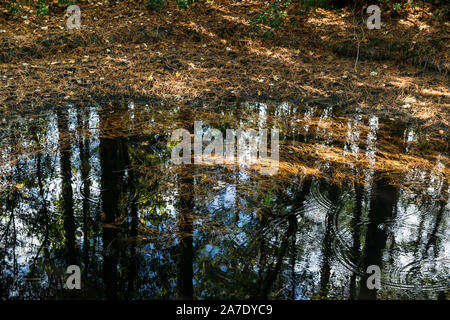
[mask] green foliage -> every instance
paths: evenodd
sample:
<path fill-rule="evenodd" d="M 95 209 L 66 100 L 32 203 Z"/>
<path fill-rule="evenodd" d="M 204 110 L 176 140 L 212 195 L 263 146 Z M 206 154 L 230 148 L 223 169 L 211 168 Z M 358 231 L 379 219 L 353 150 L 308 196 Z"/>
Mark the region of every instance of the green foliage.
<path fill-rule="evenodd" d="M 167 2 L 164 0 L 147 0 L 147 6 L 150 10 L 155 11 L 161 11 L 166 4 L 167 6 Z"/>
<path fill-rule="evenodd" d="M 407 13 L 408 8 L 415 9 L 419 7 L 423 8 L 427 3 L 432 6 L 433 12 L 433 18 L 437 21 L 441 21 L 449 15 L 450 11 L 450 5 L 448 4 L 448 0 L 431 0 L 427 1 L 411 0 L 404 1 L 406 0 L 379 0 L 380 4 L 383 6 L 382 10 L 384 9 L 391 10 L 391 14 L 395 15 L 399 15 Z"/>
<path fill-rule="evenodd" d="M 8 11 L 12 14 L 17 14 L 17 13 L 22 11 L 23 7 L 24 4 L 29 5 L 33 3 L 37 5 L 35 8 L 36 8 L 36 14 L 40 16 L 44 16 L 48 14 L 49 12 L 49 6 L 45 4 L 45 0 L 37 0 L 39 1 L 33 0 L 9 0 L 7 1 L 8 5 Z M 76 3 L 76 1 L 72 0 L 58 0 L 58 4 L 61 5 L 68 7 L 66 6 L 72 5 Z"/>
<path fill-rule="evenodd" d="M 147 6 L 150 10 L 155 11 L 160 11 L 164 8 L 163 7 L 167 5 L 167 1 L 165 0 L 147 0 Z M 186 10 L 194 1 L 195 0 L 176 0 L 177 5 L 178 9 L 182 10 Z"/>
<path fill-rule="evenodd" d="M 58 0 L 58 4 L 61 5 L 63 5 L 67 7 L 71 5 L 75 4 L 75 1 L 71 0 Z"/>
<path fill-rule="evenodd" d="M 412 0 L 410 1 L 409 2 L 409 6 L 413 9 L 417 7 L 420 7 L 421 6 L 420 1 L 416 1 Z"/>
<path fill-rule="evenodd" d="M 9 0 L 8 3 L 8 11 L 12 14 L 16 14 L 21 11 L 22 11 L 22 7 L 21 3 L 20 3 L 16 0 Z"/>
<path fill-rule="evenodd" d="M 46 5 L 42 2 L 40 2 L 40 4 L 38 8 L 37 9 L 37 13 L 39 16 L 43 16 L 47 15 L 49 9 L 47 5 Z"/>
<path fill-rule="evenodd" d="M 271 188 L 266 194 L 264 198 L 264 205 L 266 208 L 270 208 L 275 199 L 273 198 L 272 198 L 271 194 L 273 190 L 273 188 Z"/>
<path fill-rule="evenodd" d="M 263 10 L 261 13 L 252 19 L 251 18 L 250 24 L 255 30 L 259 31 L 261 28 L 261 26 L 265 26 L 263 34 L 264 37 L 268 37 L 273 34 L 273 30 L 281 27 L 286 19 L 288 12 L 288 8 L 295 2 L 299 2 L 303 8 L 297 13 L 300 15 L 308 15 L 310 11 L 314 12 L 318 8 L 330 9 L 332 1 L 326 0 L 277 0 L 270 4 L 268 9 Z"/>
<path fill-rule="evenodd" d="M 179 9 L 182 10 L 186 10 L 188 7 L 188 0 L 177 0 L 177 4 Z"/>
<path fill-rule="evenodd" d="M 272 35 L 274 28 L 280 28 L 282 24 L 284 19 L 287 15 L 287 8 L 292 4 L 292 0 L 277 0 L 270 4 L 268 9 L 263 10 L 260 14 L 255 17 L 251 19 L 250 24 L 255 30 L 260 30 L 260 25 L 263 25 L 267 27 L 263 33 L 263 37 L 268 37 Z"/>
<path fill-rule="evenodd" d="M 177 0 L 178 9 L 183 10 L 189 9 L 188 8 L 189 6 L 195 2 L 195 0 Z"/>
<path fill-rule="evenodd" d="M 394 3 L 392 7 L 392 10 L 395 12 L 397 12 L 401 10 L 402 8 L 402 4 L 400 3 Z"/>

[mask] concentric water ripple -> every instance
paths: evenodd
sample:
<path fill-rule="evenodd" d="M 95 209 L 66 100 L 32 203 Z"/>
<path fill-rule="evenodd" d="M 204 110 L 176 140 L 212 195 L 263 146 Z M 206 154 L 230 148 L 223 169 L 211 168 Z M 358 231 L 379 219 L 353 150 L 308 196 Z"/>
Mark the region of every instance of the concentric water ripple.
<path fill-rule="evenodd" d="M 412 216 L 418 219 L 427 219 L 432 222 L 436 215 L 437 207 L 423 205 L 419 207 L 410 205 L 408 210 L 377 225 L 377 228 L 386 232 L 388 238 L 386 247 L 383 251 L 381 284 L 392 288 L 404 290 L 433 291 L 441 291 L 450 289 L 449 277 L 450 271 L 450 259 L 448 255 L 448 249 L 450 245 L 450 240 L 447 232 L 433 230 L 433 223 L 428 223 L 428 230 L 425 222 L 421 223 L 410 222 Z M 364 267 L 363 258 L 364 243 L 358 242 L 359 246 L 355 249 L 352 228 L 356 228 L 352 221 L 353 217 L 345 212 L 343 205 L 348 194 L 340 195 L 338 202 L 333 204 L 327 195 L 321 191 L 319 186 L 315 185 L 312 189 L 312 194 L 317 203 L 323 208 L 328 210 L 328 218 L 332 223 L 332 256 L 331 261 L 335 261 L 349 271 L 361 277 L 367 275 Z M 364 231 L 372 222 L 363 214 L 356 226 L 361 232 L 360 237 L 364 235 Z M 441 250 L 430 255 L 430 237 L 440 244 Z M 415 235 L 423 241 L 417 244 L 410 240 L 406 241 L 402 238 L 402 234 Z M 448 218 L 448 214 L 444 212 L 443 219 Z"/>

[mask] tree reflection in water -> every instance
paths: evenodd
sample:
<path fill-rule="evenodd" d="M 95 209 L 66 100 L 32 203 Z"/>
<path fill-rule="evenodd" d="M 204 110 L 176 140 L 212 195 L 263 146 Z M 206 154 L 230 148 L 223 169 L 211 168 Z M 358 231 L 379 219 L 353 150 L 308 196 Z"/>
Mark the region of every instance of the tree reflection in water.
<path fill-rule="evenodd" d="M 309 299 L 400 299 L 447 298 L 449 285 L 448 174 L 447 145 L 432 129 L 357 114 L 352 119 L 333 110 L 287 104 L 269 105 L 248 103 L 219 110 L 212 108 L 193 111 L 184 108 L 125 105 L 85 108 L 69 107 L 26 117 L 12 116 L 1 129 L 0 170 L 0 298 L 5 299 L 204 299 L 208 298 Z M 280 171 L 274 176 L 259 175 L 257 168 L 240 165 L 175 165 L 170 162 L 169 138 L 174 129 L 183 128 L 193 132 L 194 120 L 202 120 L 205 125 L 224 131 L 228 128 L 280 128 Z M 75 291 L 64 289 L 65 269 L 72 263 L 82 268 L 82 290 Z M 382 269 L 382 288 L 378 291 L 366 289 L 367 268 L 375 264 Z M 415 130 L 416 139 L 403 139 Z"/>

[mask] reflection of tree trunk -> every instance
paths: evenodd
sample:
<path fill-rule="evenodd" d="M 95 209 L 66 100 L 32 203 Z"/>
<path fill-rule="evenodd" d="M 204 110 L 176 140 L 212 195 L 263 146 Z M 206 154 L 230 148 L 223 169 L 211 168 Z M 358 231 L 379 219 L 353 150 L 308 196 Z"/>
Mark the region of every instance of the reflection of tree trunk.
<path fill-rule="evenodd" d="M 420 218 L 417 230 L 417 238 L 415 242 L 414 240 L 414 245 L 413 254 L 414 258 L 416 261 L 421 259 L 420 254 L 421 245 L 422 241 L 423 232 L 425 227 L 425 222 L 426 216 L 424 213 L 420 213 Z"/>
<path fill-rule="evenodd" d="M 238 164 L 237 166 L 238 161 L 237 154 L 237 138 L 236 141 L 236 150 L 235 154 L 236 158 L 233 169 L 234 185 L 234 213 L 235 221 L 236 225 L 239 222 L 240 216 L 239 217 L 240 211 L 239 196 L 240 192 L 239 188 L 240 172 L 240 168 Z M 239 105 L 232 109 L 233 117 L 234 120 L 235 118 L 236 123 L 240 123 L 240 119 L 241 115 L 239 110 Z M 229 153 L 228 149 L 226 152 Z M 233 139 L 235 139 L 234 136 Z"/>
<path fill-rule="evenodd" d="M 70 265 L 78 265 L 78 262 L 76 258 L 75 241 L 75 232 L 74 211 L 73 192 L 71 182 L 71 165 L 69 149 L 65 151 L 65 145 L 64 136 L 68 134 L 68 123 L 66 117 L 59 112 L 58 113 L 58 127 L 59 135 L 60 157 L 60 165 L 62 185 L 63 214 L 64 218 L 64 227 L 66 244 L 67 262 Z"/>
<path fill-rule="evenodd" d="M 128 284 L 125 298 L 129 299 L 133 297 L 135 289 L 135 283 L 137 276 L 138 271 L 136 251 L 137 240 L 138 230 L 138 216 L 137 197 L 135 183 L 135 173 L 133 168 L 131 168 L 131 164 L 129 155 L 128 151 L 128 147 L 125 140 L 123 140 L 123 157 L 125 165 L 128 169 L 128 185 L 127 183 L 129 198 L 128 196 L 128 201 L 131 201 L 130 208 L 130 212 L 131 222 L 129 232 L 129 236 L 131 240 L 130 247 L 130 252 L 128 269 L 127 282 Z"/>
<path fill-rule="evenodd" d="M 115 227 L 107 224 L 114 223 L 119 214 L 119 210 L 118 206 L 119 200 L 119 185 L 120 181 L 119 172 L 119 164 L 120 160 L 119 153 L 119 140 L 114 138 L 100 137 L 100 157 L 102 185 L 101 194 L 103 213 L 103 220 L 104 224 L 103 231 L 103 279 L 106 299 L 117 299 L 117 264 L 118 264 L 116 239 L 118 231 Z M 106 135 L 105 129 L 107 125 L 107 120 L 101 114 L 100 121 L 101 134 Z"/>
<path fill-rule="evenodd" d="M 42 218 L 45 230 L 44 233 L 44 238 L 42 241 L 40 246 L 37 251 L 30 268 L 30 273 L 34 272 L 35 265 L 38 259 L 41 252 L 48 253 L 47 244 L 49 237 L 49 212 L 47 204 L 47 200 L 45 198 L 43 181 L 42 174 L 42 156 L 39 139 L 38 138 L 37 133 L 39 129 L 36 125 L 32 124 L 30 127 L 30 131 L 33 140 L 36 145 L 36 147 L 39 151 L 36 156 L 36 175 L 38 183 L 39 191 L 39 197 L 42 203 L 41 206 L 39 220 Z"/>
<path fill-rule="evenodd" d="M 189 171 L 189 167 L 182 167 L 179 176 L 179 186 L 178 190 L 179 194 L 178 202 L 176 206 L 178 213 L 178 219 L 177 223 L 179 243 L 178 245 L 177 264 L 177 290 L 178 298 L 183 299 L 193 299 L 193 261 L 194 257 L 193 240 L 193 222 L 194 206 L 195 202 L 194 197 L 194 179 Z M 188 121 L 192 121 L 192 112 L 188 109 L 183 109 L 180 113 L 180 118 Z M 188 132 L 193 132 L 194 130 L 193 122 Z"/>
<path fill-rule="evenodd" d="M 382 269 L 382 252 L 386 245 L 387 237 L 387 232 L 382 225 L 389 218 L 393 215 L 396 198 L 396 188 L 388 183 L 387 178 L 375 181 L 371 196 L 369 215 L 369 223 L 366 234 L 365 245 L 363 252 L 363 271 L 364 273 L 369 265 L 375 265 Z M 359 299 L 376 299 L 376 289 L 369 290 L 367 287 L 367 280 L 370 274 L 366 274 L 362 277 L 360 286 Z"/>
<path fill-rule="evenodd" d="M 329 186 L 329 198 L 332 206 L 330 210 L 328 210 L 325 220 L 325 233 L 322 245 L 322 262 L 321 269 L 320 273 L 319 294 L 322 298 L 328 296 L 331 267 L 332 242 L 333 236 L 333 222 L 334 214 L 333 210 L 335 210 L 338 202 L 339 192 L 338 186 L 333 184 Z"/>
<path fill-rule="evenodd" d="M 9 193 L 5 198 L 5 204 L 4 202 L 5 209 L 3 213 L 6 219 L 6 214 L 10 212 L 10 217 L 3 234 L 0 237 L 0 241 L 4 240 L 4 250 L 0 249 L 1 267 L 5 266 L 5 273 L 1 272 L 0 283 L 4 283 L 4 288 L 5 294 L 0 295 L 0 298 L 9 298 L 10 296 L 11 289 L 15 284 L 18 274 L 18 266 L 16 253 L 17 233 L 15 219 L 15 210 L 20 200 L 19 192 L 13 188 L 9 188 Z M 12 165 L 4 177 L 9 185 L 12 186 L 14 182 L 19 180 L 21 175 L 21 166 L 17 165 Z M 13 147 L 14 152 L 11 152 L 8 157 L 11 164 L 13 163 L 15 149 L 14 149 L 18 142 L 17 131 L 12 129 L 9 145 Z M 6 271 L 6 267 L 11 259 L 10 253 L 12 250 L 12 261 L 13 267 L 12 274 Z M 15 174 L 17 174 L 17 178 L 15 178 Z M 4 291 L 1 287 L 0 290 Z M 11 235 L 12 239 L 9 238 Z"/>
<path fill-rule="evenodd" d="M 288 228 L 284 236 L 283 235 L 283 240 L 279 250 L 279 252 L 276 263 L 273 269 L 269 270 L 266 278 L 263 283 L 263 286 L 261 290 L 259 298 L 263 299 L 267 299 L 270 292 L 278 276 L 281 271 L 283 260 L 286 254 L 288 248 L 289 240 L 292 236 L 297 230 L 298 226 L 297 219 L 295 215 L 290 215 L 288 218 Z"/>
<path fill-rule="evenodd" d="M 437 236 L 436 236 L 443 219 L 445 210 L 446 203 L 443 200 L 439 201 L 440 205 L 440 207 L 434 224 L 433 229 L 429 237 L 429 239 L 425 247 L 423 257 L 424 259 L 429 257 L 429 250 L 432 245 L 434 249 L 434 256 L 437 258 L 439 254 L 439 245 L 437 240 Z M 447 291 L 442 291 L 438 293 L 438 300 L 446 300 Z"/>
<path fill-rule="evenodd" d="M 442 221 L 444 214 L 445 205 L 446 205 L 444 201 L 440 201 L 440 207 L 438 213 L 436 217 L 435 223 L 432 231 L 425 247 L 425 252 L 424 256 L 428 258 L 428 251 L 430 248 L 433 244 L 435 256 L 437 256 L 439 251 L 439 249 L 437 245 L 437 238 L 436 236 Z"/>
<path fill-rule="evenodd" d="M 357 183 L 355 186 L 355 208 L 353 214 L 353 218 L 351 223 L 353 242 L 352 253 L 352 257 L 354 257 L 355 261 L 353 261 L 357 266 L 359 262 L 360 252 L 360 225 L 362 213 L 363 195 L 364 189 L 363 185 Z M 350 279 L 350 299 L 356 299 L 356 281 L 357 273 L 354 271 Z"/>
<path fill-rule="evenodd" d="M 193 258 L 194 254 L 193 245 L 193 222 L 194 200 L 194 182 L 192 177 L 188 177 L 182 176 L 180 180 L 179 190 L 178 217 L 179 242 L 178 249 L 178 261 L 177 265 L 178 269 L 178 297 L 182 299 L 193 299 Z"/>
<path fill-rule="evenodd" d="M 291 300 L 295 300 L 296 294 L 296 292 L 297 280 L 295 267 L 297 258 L 297 236 L 296 238 L 297 233 L 293 233 L 295 234 L 292 236 L 291 245 L 291 257 L 290 261 L 291 273 L 291 280 L 290 278 L 291 285 L 291 289 L 289 297 Z"/>
<path fill-rule="evenodd" d="M 82 117 L 80 113 L 78 113 L 79 135 L 79 143 L 80 163 L 81 179 L 83 182 L 83 198 L 82 203 L 83 225 L 83 247 L 84 273 L 84 277 L 86 280 L 88 275 L 89 269 L 89 247 L 90 219 L 90 207 L 89 203 L 90 191 L 90 180 L 89 176 L 90 168 L 90 149 L 89 136 L 84 134 L 83 133 L 83 121 Z"/>
<path fill-rule="evenodd" d="M 297 283 L 295 267 L 297 259 L 297 243 L 296 238 L 297 232 L 294 232 L 292 239 L 292 247 L 291 270 L 291 289 L 290 298 L 295 301 L 296 293 L 296 287 Z M 294 208 L 300 208 L 304 207 L 307 195 L 309 194 L 312 182 L 312 179 L 308 176 L 303 182 L 302 188 L 295 200 Z"/>
<path fill-rule="evenodd" d="M 131 206 L 131 223 L 129 235 L 132 238 L 130 252 L 129 269 L 127 282 L 128 282 L 127 290 L 126 295 L 126 299 L 129 299 L 133 297 L 135 289 L 135 283 L 137 276 L 138 271 L 137 258 L 137 253 L 136 249 L 138 230 L 137 204 L 133 203 Z"/>
<path fill-rule="evenodd" d="M 76 256 L 75 239 L 75 230 L 76 228 L 74 218 L 74 209 L 73 192 L 71 183 L 72 173 L 71 175 L 70 147 L 65 147 L 71 145 L 63 138 L 69 136 L 69 130 L 66 116 L 58 112 L 58 123 L 60 158 L 60 167 L 62 187 L 61 186 L 63 211 L 65 239 L 66 259 L 67 267 L 70 265 L 79 265 L 79 262 Z M 68 298 L 76 298 L 77 290 L 69 290 L 64 293 L 68 295 Z"/>
<path fill-rule="evenodd" d="M 39 248 L 36 253 L 36 255 L 33 260 L 33 262 L 30 268 L 30 273 L 34 272 L 35 264 L 38 258 L 41 251 L 48 253 L 47 244 L 49 237 L 49 213 L 47 205 L 47 202 L 45 198 L 44 189 L 42 180 L 41 159 L 41 153 L 37 154 L 36 167 L 36 174 L 38 181 L 39 191 L 39 195 L 42 201 L 42 207 L 40 211 L 42 215 L 43 221 L 45 227 L 44 238 Z"/>
<path fill-rule="evenodd" d="M 279 249 L 277 259 L 274 267 L 268 270 L 267 275 L 262 284 L 262 287 L 258 293 L 256 298 L 263 299 L 267 299 L 277 278 L 281 271 L 284 258 L 288 250 L 289 240 L 293 241 L 291 245 L 295 246 L 295 236 L 298 229 L 298 217 L 296 214 L 298 210 L 304 205 L 306 198 L 309 193 L 312 182 L 310 178 L 306 178 L 303 182 L 300 192 L 297 193 L 294 202 L 294 207 L 293 212 L 287 215 L 286 217 L 288 221 L 288 227 L 286 232 L 282 239 L 283 239 Z M 295 276 L 292 282 L 292 287 L 291 296 L 293 300 L 295 297 Z M 296 257 L 292 257 L 291 262 L 291 266 L 295 266 Z"/>

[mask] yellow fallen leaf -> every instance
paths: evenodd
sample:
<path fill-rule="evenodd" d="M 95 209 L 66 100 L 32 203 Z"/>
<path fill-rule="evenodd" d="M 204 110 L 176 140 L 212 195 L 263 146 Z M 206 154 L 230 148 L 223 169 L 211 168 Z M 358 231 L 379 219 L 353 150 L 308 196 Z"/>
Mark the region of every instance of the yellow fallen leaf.
<path fill-rule="evenodd" d="M 179 77 L 181 74 L 178 72 L 176 72 L 175 76 L 176 74 L 176 77 Z"/>
<path fill-rule="evenodd" d="M 19 190 L 23 189 L 24 188 L 24 184 L 22 183 L 18 183 L 20 184 L 16 184 L 14 187 Z"/>
<path fill-rule="evenodd" d="M 152 74 L 150 75 L 145 79 L 148 81 L 152 81 L 153 79 L 153 75 Z"/>

